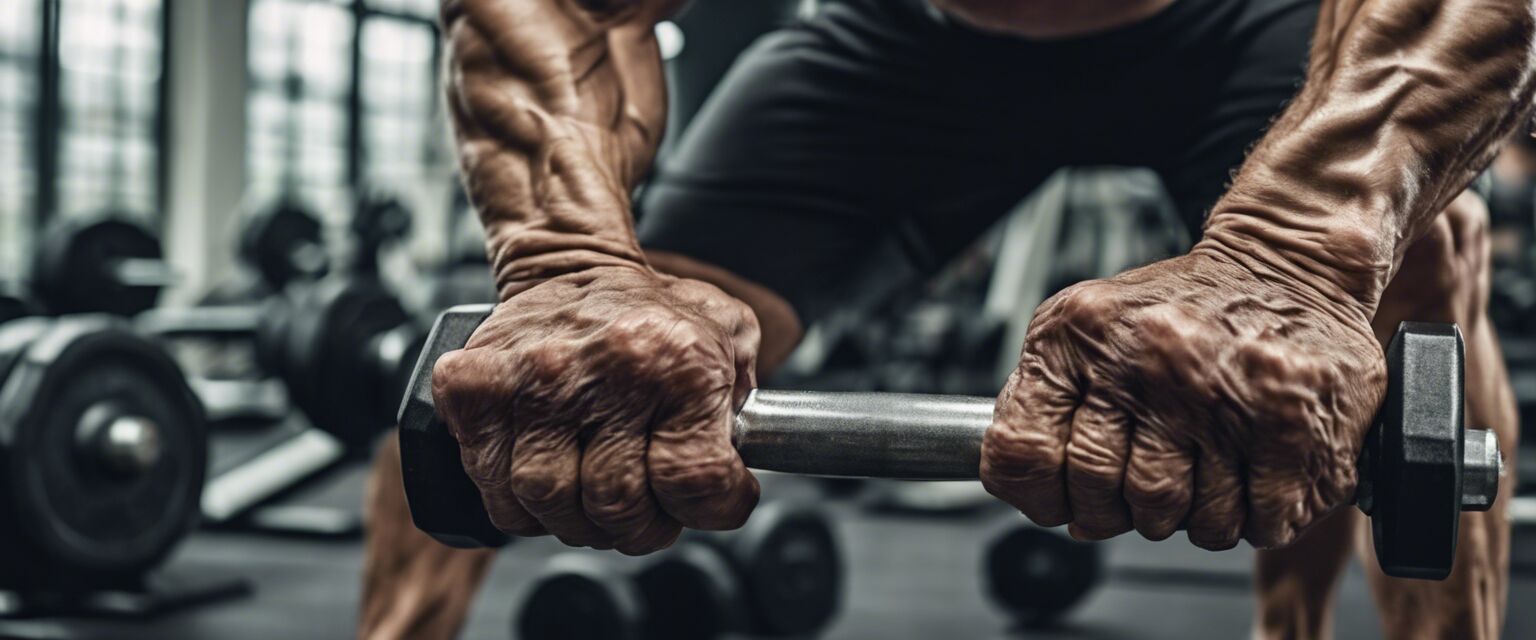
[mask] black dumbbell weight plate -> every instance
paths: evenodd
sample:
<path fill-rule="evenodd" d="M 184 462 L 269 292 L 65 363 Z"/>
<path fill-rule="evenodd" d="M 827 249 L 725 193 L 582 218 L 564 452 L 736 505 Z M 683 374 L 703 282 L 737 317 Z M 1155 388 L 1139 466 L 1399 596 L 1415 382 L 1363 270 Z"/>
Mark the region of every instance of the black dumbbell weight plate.
<path fill-rule="evenodd" d="M 1404 323 L 1387 349 L 1389 384 L 1376 426 L 1368 436 L 1375 451 L 1363 459 L 1361 508 L 1370 514 L 1378 562 L 1385 573 L 1398 577 L 1442 579 L 1448 575 L 1453 564 L 1461 508 L 1464 419 L 1463 376 L 1464 351 L 1461 334 L 1454 324 Z"/>
<path fill-rule="evenodd" d="M 717 538 L 732 547 L 730 555 L 744 579 L 744 592 L 753 631 L 762 635 L 793 636 L 812 634 L 826 626 L 839 610 L 842 596 L 843 570 L 839 549 L 825 514 L 813 507 L 784 502 L 774 502 L 760 506 L 739 532 Z"/>
<path fill-rule="evenodd" d="M 641 597 L 630 580 L 591 555 L 568 553 L 551 558 L 544 573 L 535 579 L 514 618 L 517 629 L 517 637 L 532 640 L 548 638 L 566 640 L 640 640 L 644 613 Z"/>
<path fill-rule="evenodd" d="M 990 597 L 1026 625 L 1039 625 L 1049 623 L 1071 609 L 1099 582 L 1103 569 L 1100 549 L 1092 544 L 1078 542 L 1060 534 L 1033 527 L 1016 527 L 992 543 L 985 556 L 983 569 Z"/>
<path fill-rule="evenodd" d="M 245 222 L 240 239 L 239 248 L 242 258 L 256 269 L 264 283 L 273 291 L 280 290 L 292 281 L 318 278 L 327 271 L 328 261 L 324 249 L 321 224 L 317 216 L 302 204 L 289 200 L 283 200 L 269 206 L 255 210 Z"/>
<path fill-rule="evenodd" d="M 435 411 L 432 394 L 432 366 L 444 353 L 462 347 L 476 328 L 492 311 L 492 305 L 466 305 L 444 311 L 429 333 L 399 409 L 398 431 L 404 487 L 414 526 L 444 544 L 459 548 L 501 547 L 511 539 L 491 523 L 482 503 L 478 490 L 463 468 L 458 444 Z"/>
<path fill-rule="evenodd" d="M 206 466 L 206 438 L 200 409 L 175 364 L 163 352 L 116 321 L 100 316 L 78 316 L 53 320 L 24 320 L 7 326 L 0 341 L 17 353 L 0 389 L 0 522 L 0 584 L 64 587 L 128 583 L 164 558 L 195 522 Z M 35 333 L 29 340 L 11 340 L 12 330 Z"/>
<path fill-rule="evenodd" d="M 368 348 L 378 336 L 410 320 L 398 301 L 374 281 L 351 279 L 329 279 L 304 288 L 291 302 L 286 331 L 287 354 L 284 375 L 295 404 L 300 407 L 317 427 L 333 435 L 354 450 L 366 450 L 374 437 L 392 425 L 398 396 L 388 392 L 390 380 L 381 378 L 376 359 L 367 356 Z"/>
<path fill-rule="evenodd" d="M 743 609 L 741 585 L 735 576 L 735 570 L 716 545 L 685 542 L 664 553 L 636 576 L 636 582 L 643 596 L 647 610 L 644 629 L 646 638 L 682 640 L 709 640 L 720 637 L 728 632 L 742 630 L 748 613 Z"/>
<path fill-rule="evenodd" d="M 150 309 L 155 305 L 163 284 L 139 284 L 119 282 L 113 274 L 120 260 L 164 261 L 160 240 L 146 227 L 122 217 L 110 217 L 64 218 L 52 224 L 44 231 L 34 253 L 32 290 L 44 303 L 48 311 L 57 314 L 100 312 L 128 316 Z"/>

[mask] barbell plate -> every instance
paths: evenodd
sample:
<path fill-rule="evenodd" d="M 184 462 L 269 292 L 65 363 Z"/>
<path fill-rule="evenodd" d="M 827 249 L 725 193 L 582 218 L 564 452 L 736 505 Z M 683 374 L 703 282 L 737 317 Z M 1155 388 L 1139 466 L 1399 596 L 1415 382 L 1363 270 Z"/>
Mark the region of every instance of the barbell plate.
<path fill-rule="evenodd" d="M 1368 436 L 1369 479 L 1370 511 L 1374 544 L 1380 567 L 1387 576 L 1441 580 L 1448 576 L 1454 560 L 1461 506 L 1464 435 L 1464 351 L 1462 335 L 1456 325 L 1404 322 L 1386 349 L 1388 388 L 1375 427 Z"/>
<path fill-rule="evenodd" d="M 32 289 L 52 314 L 97 313 L 131 316 L 154 307 L 169 272 L 158 236 L 145 226 L 126 217 L 111 215 L 94 217 L 70 217 L 54 221 L 41 235 L 34 254 L 32 273 Z M 145 276 L 152 271 L 156 277 L 139 280 L 125 275 Z"/>
<path fill-rule="evenodd" d="M 6 475 L 0 495 L 0 539 L 0 582 L 9 586 L 79 587 L 86 584 L 127 584 L 161 561 L 194 524 L 206 466 L 206 436 L 201 410 L 177 367 L 168 355 L 120 322 L 103 316 L 77 316 L 47 321 L 51 324 L 26 345 L 0 387 L 0 469 Z M 103 468 L 102 460 L 82 449 L 79 427 L 88 410 L 103 406 L 119 407 L 124 414 L 154 425 L 159 451 L 146 468 L 129 475 Z"/>
<path fill-rule="evenodd" d="M 308 285 L 292 300 L 284 333 L 287 347 L 282 375 L 293 399 L 315 426 L 330 433 L 354 451 L 367 451 L 374 438 L 390 426 L 398 390 L 394 385 L 394 372 L 378 372 L 378 360 L 369 353 L 379 336 L 411 320 L 398 301 L 378 283 L 368 280 L 335 278 Z"/>

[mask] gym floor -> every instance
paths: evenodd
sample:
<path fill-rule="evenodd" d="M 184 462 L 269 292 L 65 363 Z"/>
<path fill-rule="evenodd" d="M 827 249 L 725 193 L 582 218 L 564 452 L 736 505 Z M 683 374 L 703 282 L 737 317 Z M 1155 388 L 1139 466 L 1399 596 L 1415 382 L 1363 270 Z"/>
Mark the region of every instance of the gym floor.
<path fill-rule="evenodd" d="M 1119 638 L 1178 639 L 1247 637 L 1252 613 L 1250 590 L 1228 584 L 1155 584 L 1110 577 L 1056 628 L 1020 633 L 983 595 L 979 569 L 985 542 L 1015 520 L 997 510 L 953 516 L 871 513 L 850 504 L 831 502 L 844 551 L 847 576 L 844 610 L 824 637 L 828 639 L 905 638 Z M 211 577 L 244 576 L 256 587 L 251 596 L 197 608 L 151 622 L 54 622 L 0 623 L 0 637 L 28 638 L 174 639 L 336 639 L 353 635 L 363 549 L 356 541 L 314 541 L 222 532 L 198 532 L 182 546 L 168 568 L 178 575 Z M 562 548 L 550 539 L 536 539 L 505 548 L 475 604 L 463 638 L 503 640 L 510 637 L 511 616 L 521 590 L 549 554 Z M 1201 569 L 1224 575 L 1246 575 L 1253 553 L 1245 549 L 1213 554 L 1192 547 L 1177 537 L 1165 543 L 1149 543 L 1132 535 L 1107 542 L 1110 573 L 1126 574 L 1125 569 Z M 1536 638 L 1536 609 L 1515 604 L 1536 602 L 1536 577 L 1530 569 L 1536 552 L 1536 532 L 1526 530 L 1516 539 L 1515 562 L 1527 568 L 1512 579 L 1506 638 Z M 1344 639 L 1381 636 L 1362 570 L 1352 564 L 1338 596 L 1336 636 Z M 355 469 L 299 498 L 301 503 L 324 507 L 360 504 L 365 470 Z M 767 482 L 767 495 L 805 494 L 806 488 Z"/>

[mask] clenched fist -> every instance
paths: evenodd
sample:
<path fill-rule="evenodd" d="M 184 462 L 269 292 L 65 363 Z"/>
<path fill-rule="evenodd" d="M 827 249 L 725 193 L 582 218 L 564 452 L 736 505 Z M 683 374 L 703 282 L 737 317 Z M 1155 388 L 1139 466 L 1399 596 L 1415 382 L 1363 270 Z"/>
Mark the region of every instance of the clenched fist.
<path fill-rule="evenodd" d="M 1242 538 L 1261 548 L 1286 545 L 1319 517 L 1353 500 L 1358 453 L 1385 388 L 1385 361 L 1363 308 L 1331 297 L 1284 272 L 1254 266 L 1207 242 L 1185 255 L 1102 280 L 1080 283 L 1044 302 L 1031 324 L 1019 365 L 999 397 L 993 424 L 985 438 L 981 471 L 986 488 L 1046 527 L 1069 523 L 1073 536 L 1096 540 L 1135 530 L 1155 541 L 1186 527 L 1192 543 L 1211 550 L 1231 548 Z"/>
<path fill-rule="evenodd" d="M 752 387 L 759 328 L 750 309 L 709 284 L 660 275 L 640 265 L 632 267 L 599 267 L 553 278 L 519 292 L 498 305 L 462 350 L 443 355 L 433 371 L 435 403 L 460 445 L 464 467 L 479 488 L 494 525 L 507 533 L 526 536 L 550 533 L 569 545 L 616 549 L 627 554 L 645 554 L 671 545 L 683 526 L 706 529 L 739 527 L 758 501 L 758 486 L 730 444 L 733 411 Z"/>

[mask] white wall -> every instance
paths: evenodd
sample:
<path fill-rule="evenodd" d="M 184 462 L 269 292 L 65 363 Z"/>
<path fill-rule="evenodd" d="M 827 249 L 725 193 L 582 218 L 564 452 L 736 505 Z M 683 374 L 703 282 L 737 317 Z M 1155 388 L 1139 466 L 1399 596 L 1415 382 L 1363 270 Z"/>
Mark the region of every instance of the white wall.
<path fill-rule="evenodd" d="M 165 4 L 171 13 L 169 117 L 169 208 L 164 235 L 168 256 L 183 278 L 165 299 L 172 304 L 184 303 L 230 274 L 234 266 L 236 219 L 245 185 L 246 75 L 246 0 L 170 1 Z"/>

